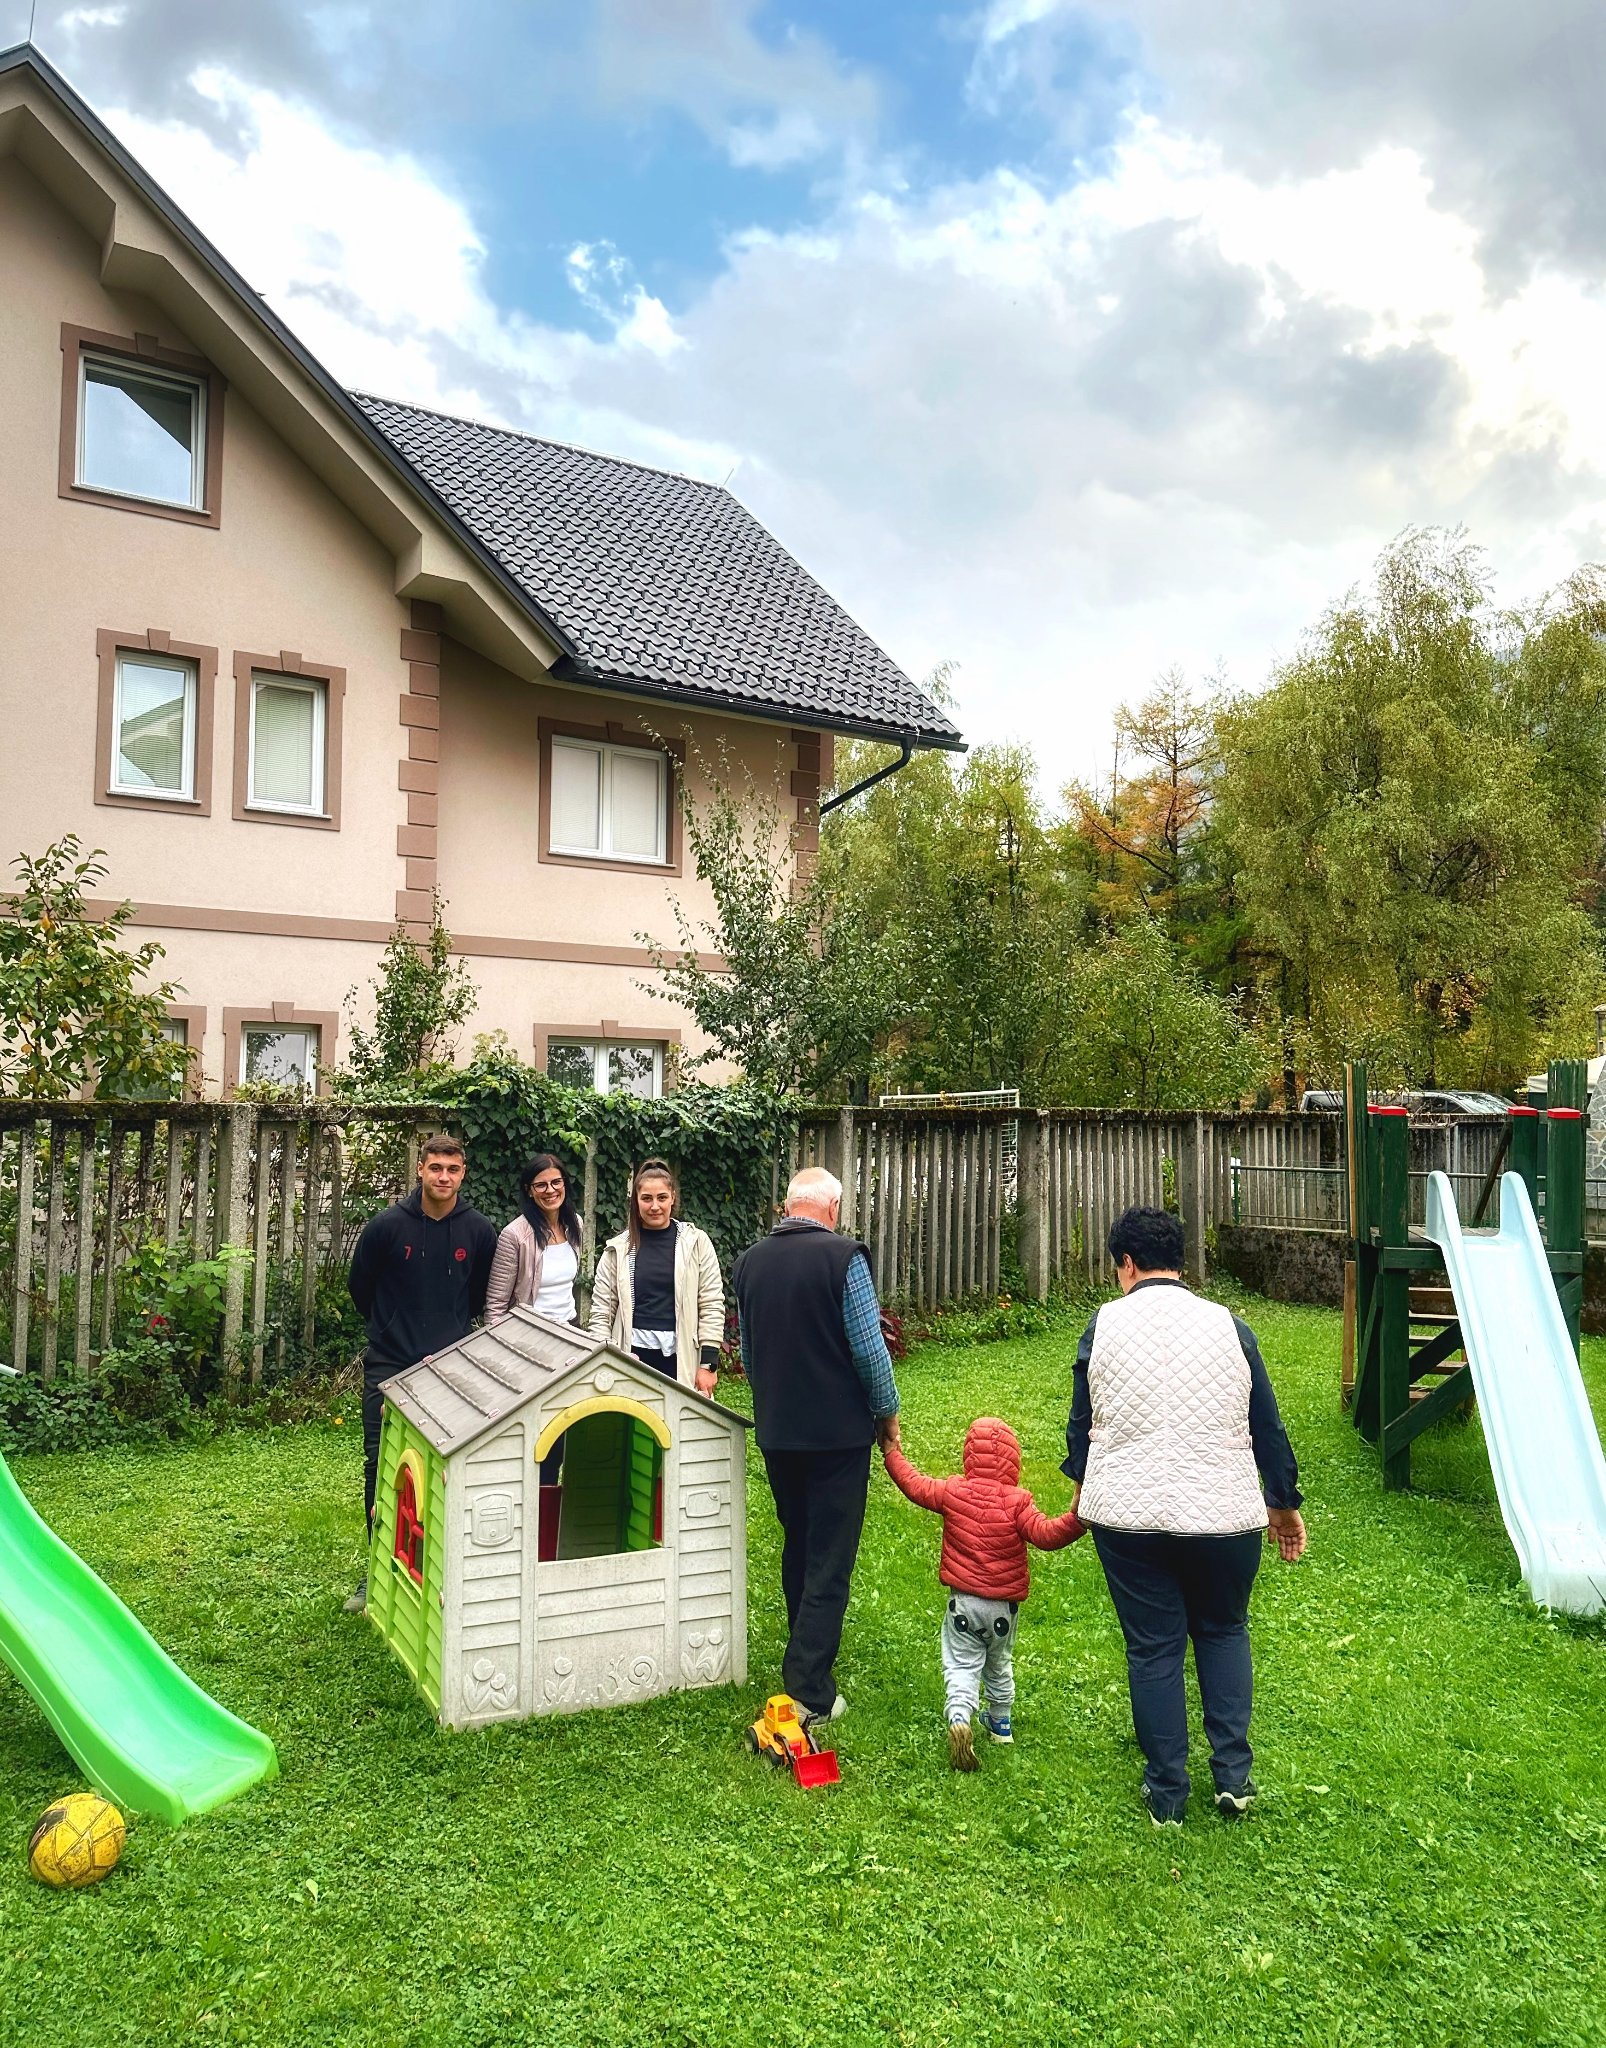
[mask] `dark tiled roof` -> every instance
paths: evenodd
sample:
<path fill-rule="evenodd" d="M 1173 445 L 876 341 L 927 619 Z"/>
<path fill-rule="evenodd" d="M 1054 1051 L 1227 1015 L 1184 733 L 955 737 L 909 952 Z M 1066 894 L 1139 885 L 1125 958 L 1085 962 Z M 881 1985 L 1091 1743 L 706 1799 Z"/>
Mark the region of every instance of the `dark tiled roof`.
<path fill-rule="evenodd" d="M 960 735 L 942 713 L 727 490 L 683 476 L 359 393 L 352 394 L 369 418 L 569 640 L 576 652 L 558 670 L 578 678 L 843 730 L 872 732 L 935 745 L 957 745 Z"/>

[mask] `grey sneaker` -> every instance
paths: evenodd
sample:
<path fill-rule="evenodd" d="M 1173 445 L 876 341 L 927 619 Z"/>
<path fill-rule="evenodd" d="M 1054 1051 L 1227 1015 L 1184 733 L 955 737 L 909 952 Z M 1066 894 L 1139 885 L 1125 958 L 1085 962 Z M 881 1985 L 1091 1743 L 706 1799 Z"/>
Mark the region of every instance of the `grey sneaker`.
<path fill-rule="evenodd" d="M 968 1721 L 951 1721 L 947 1727 L 947 1739 L 950 1765 L 953 1769 L 964 1772 L 973 1772 L 978 1769 L 978 1760 L 976 1755 L 972 1727 Z"/>
<path fill-rule="evenodd" d="M 367 1598 L 367 1579 L 365 1574 L 359 1581 L 354 1591 L 343 1604 L 343 1611 L 349 1614 L 361 1614 L 366 1612 Z"/>
<path fill-rule="evenodd" d="M 1258 1789 L 1251 1778 L 1235 1789 L 1218 1788 L 1215 1797 L 1216 1810 L 1225 1821 L 1237 1821 L 1245 1816 L 1258 1795 Z"/>
<path fill-rule="evenodd" d="M 843 1696 L 838 1692 L 829 1710 L 810 1710 L 799 1703 L 798 1710 L 799 1723 L 806 1728 L 811 1725 L 833 1722 L 843 1717 L 848 1710 L 848 1704 Z"/>

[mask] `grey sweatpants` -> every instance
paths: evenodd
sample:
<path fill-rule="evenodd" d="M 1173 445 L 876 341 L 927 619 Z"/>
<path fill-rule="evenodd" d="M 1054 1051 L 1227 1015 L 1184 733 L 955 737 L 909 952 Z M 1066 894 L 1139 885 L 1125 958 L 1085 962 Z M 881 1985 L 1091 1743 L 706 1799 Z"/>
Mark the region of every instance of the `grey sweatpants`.
<path fill-rule="evenodd" d="M 946 1694 L 946 1720 L 969 1721 L 977 1711 L 984 1682 L 988 1709 L 995 1715 L 1008 1715 L 1015 1696 L 1012 1653 L 1017 1624 L 1018 1603 L 951 1591 L 941 1627 L 941 1655 Z"/>

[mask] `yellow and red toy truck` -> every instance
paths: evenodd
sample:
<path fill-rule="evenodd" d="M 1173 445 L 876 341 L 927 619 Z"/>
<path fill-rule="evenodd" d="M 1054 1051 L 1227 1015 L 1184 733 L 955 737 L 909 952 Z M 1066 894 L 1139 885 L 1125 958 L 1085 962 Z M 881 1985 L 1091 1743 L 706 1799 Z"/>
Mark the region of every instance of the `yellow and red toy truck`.
<path fill-rule="evenodd" d="M 768 1698 L 762 1716 L 743 1732 L 748 1749 L 777 1768 L 790 1767 L 798 1786 L 808 1788 L 841 1782 L 835 1751 L 821 1749 L 810 1727 L 801 1722 L 794 1699 L 784 1693 Z"/>

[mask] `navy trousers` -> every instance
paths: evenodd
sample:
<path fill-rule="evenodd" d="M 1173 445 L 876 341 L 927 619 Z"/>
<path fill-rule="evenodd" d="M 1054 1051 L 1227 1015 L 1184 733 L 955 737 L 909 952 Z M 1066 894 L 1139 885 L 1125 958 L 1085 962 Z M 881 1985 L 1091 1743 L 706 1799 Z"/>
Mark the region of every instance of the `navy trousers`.
<path fill-rule="evenodd" d="M 1238 1790 L 1250 1775 L 1252 1755 L 1248 1737 L 1254 1689 L 1247 1612 L 1264 1540 L 1261 1531 L 1215 1537 L 1126 1532 L 1093 1527 L 1093 1539 L 1126 1642 L 1130 1697 L 1136 1735 L 1146 1761 L 1145 1780 L 1153 1808 L 1164 1815 L 1182 1810 L 1190 1790 L 1184 1669 L 1188 1643 L 1191 1639 L 1216 1789 Z"/>
<path fill-rule="evenodd" d="M 870 1445 L 843 1450 L 770 1450 L 763 1453 L 783 1537 L 781 1575 L 790 1631 L 782 1673 L 785 1691 L 807 1709 L 828 1714 L 836 1697 L 834 1670 L 866 1508 L 870 1461 Z"/>

